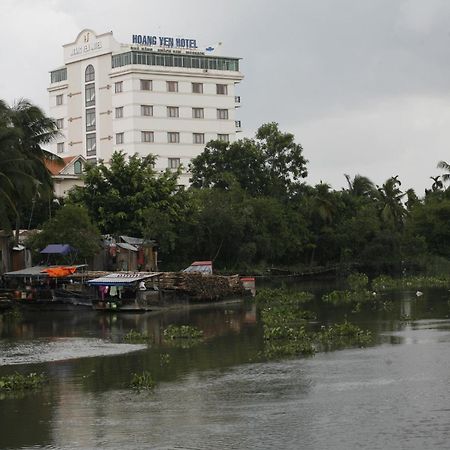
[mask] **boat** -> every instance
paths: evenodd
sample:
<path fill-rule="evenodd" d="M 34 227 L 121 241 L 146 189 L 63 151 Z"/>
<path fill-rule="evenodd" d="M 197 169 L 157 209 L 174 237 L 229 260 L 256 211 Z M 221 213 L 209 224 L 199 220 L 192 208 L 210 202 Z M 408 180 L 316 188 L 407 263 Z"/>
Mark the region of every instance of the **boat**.
<path fill-rule="evenodd" d="M 93 308 L 98 311 L 113 312 L 144 312 L 152 309 L 152 305 L 159 303 L 161 293 L 159 287 L 159 279 L 162 273 L 160 272 L 114 272 L 103 276 L 86 281 L 86 284 L 92 288 L 91 292 L 94 297 L 93 304 Z"/>
<path fill-rule="evenodd" d="M 86 290 L 82 276 L 80 277 L 87 266 L 86 264 L 80 265 L 71 265 L 33 266 L 29 268 L 4 273 L 4 278 L 7 292 L 14 305 L 30 310 L 58 311 L 63 310 L 86 309 L 92 309 L 92 300 Z"/>

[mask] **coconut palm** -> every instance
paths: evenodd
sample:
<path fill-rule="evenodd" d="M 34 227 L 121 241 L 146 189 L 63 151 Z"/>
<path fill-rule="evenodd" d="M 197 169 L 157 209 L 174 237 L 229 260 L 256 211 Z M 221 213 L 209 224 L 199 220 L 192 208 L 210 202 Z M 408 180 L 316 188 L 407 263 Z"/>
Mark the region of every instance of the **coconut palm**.
<path fill-rule="evenodd" d="M 5 102 L 0 101 L 0 159 L 2 163 L 0 169 L 0 207 L 2 226 L 10 227 L 13 217 L 16 222 L 16 228 L 19 224 L 19 207 L 35 196 L 51 196 L 53 192 L 53 184 L 51 176 L 46 167 L 45 159 L 61 159 L 55 155 L 45 150 L 40 146 L 49 142 L 57 136 L 58 132 L 54 121 L 46 117 L 42 110 L 28 101 L 22 99 L 15 103 L 12 107 L 8 107 Z"/>
<path fill-rule="evenodd" d="M 397 229 L 401 229 L 407 212 L 403 205 L 402 200 L 406 194 L 401 191 L 399 187 L 401 183 L 397 176 L 389 178 L 381 187 L 377 186 L 379 207 L 381 218 L 385 224 L 390 225 Z"/>
<path fill-rule="evenodd" d="M 450 164 L 449 164 L 445 161 L 440 161 L 437 166 L 437 168 L 445 170 L 448 173 L 445 173 L 441 176 L 443 181 L 446 182 L 450 180 Z"/>
<path fill-rule="evenodd" d="M 375 184 L 368 178 L 364 176 L 356 174 L 352 181 L 349 174 L 343 174 L 347 180 L 348 186 L 349 186 L 348 191 L 352 195 L 364 197 L 371 197 L 375 194 L 376 190 Z"/>

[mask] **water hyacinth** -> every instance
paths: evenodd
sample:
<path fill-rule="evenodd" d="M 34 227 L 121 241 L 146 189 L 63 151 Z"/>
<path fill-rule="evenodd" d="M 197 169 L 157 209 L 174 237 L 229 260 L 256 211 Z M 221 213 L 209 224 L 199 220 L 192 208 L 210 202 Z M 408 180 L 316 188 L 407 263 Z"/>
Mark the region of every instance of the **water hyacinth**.
<path fill-rule="evenodd" d="M 133 344 L 148 343 L 150 337 L 146 334 L 132 329 L 124 336 L 124 341 L 127 343 Z"/>
<path fill-rule="evenodd" d="M 6 392 L 10 392 L 28 390 L 40 388 L 46 381 L 46 378 L 44 374 L 31 373 L 27 375 L 24 375 L 17 372 L 11 375 L 0 377 L 0 391 Z"/>
<path fill-rule="evenodd" d="M 164 328 L 163 334 L 165 338 L 170 340 L 179 339 L 201 339 L 203 336 L 203 331 L 202 331 L 196 327 L 187 325 L 169 325 L 165 330 Z"/>
<path fill-rule="evenodd" d="M 152 390 L 156 386 L 156 382 L 153 379 L 151 374 L 147 371 L 143 371 L 142 373 L 133 373 L 133 375 L 131 381 L 131 387 L 135 390 L 139 392 L 143 390 Z"/>

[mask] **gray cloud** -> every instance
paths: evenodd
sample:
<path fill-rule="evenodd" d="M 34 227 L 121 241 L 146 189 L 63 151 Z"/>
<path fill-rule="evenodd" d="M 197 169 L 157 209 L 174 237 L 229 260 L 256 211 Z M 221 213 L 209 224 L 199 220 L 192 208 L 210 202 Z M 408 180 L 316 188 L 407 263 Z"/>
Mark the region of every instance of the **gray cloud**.
<path fill-rule="evenodd" d="M 389 176 L 399 174 L 407 187 L 415 187 L 420 194 L 429 183 L 429 176 L 438 173 L 435 167 L 438 160 L 449 159 L 449 85 L 450 3 L 444 0 L 299 0 L 259 1 L 231 0 L 221 3 L 204 0 L 157 2 L 135 0 L 126 4 L 119 0 L 69 2 L 60 0 L 18 1 L 5 0 L 4 13 L 0 18 L 0 37 L 3 43 L 1 57 L 8 67 L 0 80 L 0 97 L 9 101 L 24 96 L 46 108 L 47 102 L 48 71 L 62 64 L 62 45 L 73 40 L 82 28 L 91 28 L 99 32 L 112 30 L 119 41 L 128 42 L 132 33 L 149 33 L 195 37 L 206 45 L 223 41 L 223 54 L 243 57 L 242 70 L 246 77 L 239 89 L 244 104 L 239 112 L 247 136 L 251 136 L 259 125 L 267 121 L 278 121 L 283 129 L 293 132 L 304 147 L 309 162 L 310 182 L 327 181 L 337 188 L 345 184 L 343 173 L 367 175 L 379 184 Z"/>

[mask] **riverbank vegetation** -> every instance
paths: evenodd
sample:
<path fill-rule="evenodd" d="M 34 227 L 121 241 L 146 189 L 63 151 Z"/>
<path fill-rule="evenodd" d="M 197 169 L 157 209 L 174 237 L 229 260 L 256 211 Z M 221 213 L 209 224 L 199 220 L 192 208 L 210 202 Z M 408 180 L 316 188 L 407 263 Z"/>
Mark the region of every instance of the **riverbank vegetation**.
<path fill-rule="evenodd" d="M 13 392 L 36 389 L 42 387 L 45 382 L 46 382 L 46 378 L 44 374 L 33 373 L 29 373 L 28 375 L 21 374 L 16 372 L 15 374 L 0 377 L 0 392 Z"/>
<path fill-rule="evenodd" d="M 188 167 L 156 172 L 154 155 L 128 157 L 121 151 L 114 153 L 111 160 L 86 166 L 83 175 L 85 186 L 73 188 L 67 198 L 52 201 L 51 192 L 52 181 L 44 163 L 47 158 L 56 158 L 40 148 L 57 135 L 55 123 L 34 106 L 24 100 L 11 107 L 0 103 L 0 209 L 3 227 L 42 228 L 44 232 L 29 243 L 36 250 L 59 239 L 79 249 L 80 258 L 89 260 L 98 249 L 99 234 L 126 235 L 155 239 L 158 243 L 162 270 L 178 270 L 194 260 L 213 259 L 215 268 L 224 272 L 263 273 L 275 268 L 299 273 L 326 272 L 346 273 L 357 270 L 366 273 L 372 278 L 378 275 L 438 275 L 450 271 L 450 191 L 446 185 L 449 180 L 449 165 L 441 160 L 436 173 L 423 174 L 431 178 L 430 187 L 422 194 L 405 187 L 395 174 L 378 186 L 365 175 L 345 175 L 347 186 L 341 189 L 333 189 L 325 181 L 314 186 L 307 184 L 308 164 L 303 149 L 291 133 L 281 131 L 276 123 L 263 124 L 252 139 L 246 138 L 230 143 L 212 140 Z M 187 169 L 191 174 L 191 186 L 187 188 L 179 186 L 179 175 Z"/>

